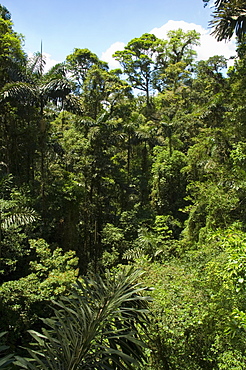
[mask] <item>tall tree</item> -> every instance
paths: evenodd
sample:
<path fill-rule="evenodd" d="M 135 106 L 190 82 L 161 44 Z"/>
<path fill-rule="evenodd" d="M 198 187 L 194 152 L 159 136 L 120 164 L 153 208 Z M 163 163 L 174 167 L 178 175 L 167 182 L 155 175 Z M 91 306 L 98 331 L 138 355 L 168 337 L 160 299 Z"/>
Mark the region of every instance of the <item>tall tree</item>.
<path fill-rule="evenodd" d="M 145 93 L 147 105 L 150 105 L 150 92 L 157 90 L 161 92 L 169 85 L 176 86 L 178 81 L 187 76 L 187 67 L 192 63 L 196 53 L 193 49 L 194 46 L 199 44 L 199 33 L 192 31 L 184 32 L 180 29 L 175 31 L 170 31 L 167 36 L 167 40 L 162 40 L 151 34 L 145 34 L 138 38 L 131 40 L 127 45 L 123 51 L 117 51 L 113 56 L 123 65 L 123 71 L 127 76 L 130 83 L 133 87 Z"/>
<path fill-rule="evenodd" d="M 83 84 L 86 78 L 88 72 L 93 66 L 97 66 L 104 70 L 108 69 L 107 63 L 99 60 L 96 54 L 92 53 L 89 49 L 83 49 L 75 48 L 73 53 L 67 56 L 66 61 L 66 65 L 69 72 L 71 72 L 72 76 L 75 80 L 77 93 L 81 93 L 83 89 Z"/>
<path fill-rule="evenodd" d="M 14 33 L 13 27 L 13 23 L 11 19 L 11 15 L 7 8 L 1 5 L 0 6 L 0 89 L 7 83 L 13 81 L 18 81 L 20 78 L 20 74 L 22 73 L 25 66 L 26 56 L 22 49 L 23 37 L 15 32 Z"/>
<path fill-rule="evenodd" d="M 151 104 L 150 103 L 150 93 L 152 89 L 152 76 L 155 66 L 154 59 L 158 51 L 163 49 L 164 42 L 152 34 L 145 33 L 141 37 L 131 40 L 124 49 L 123 51 L 117 51 L 113 56 L 120 62 L 123 67 L 123 71 L 127 76 L 130 83 L 133 87 L 142 91 L 145 93 L 147 105 Z"/>
<path fill-rule="evenodd" d="M 175 90 L 182 84 L 189 83 L 190 79 L 190 74 L 188 69 L 192 64 L 196 55 L 196 51 L 193 50 L 194 46 L 199 45 L 200 34 L 194 30 L 192 30 L 185 32 L 181 29 L 176 30 L 172 30 L 167 33 L 167 38 L 164 49 L 159 51 L 156 55 L 156 66 L 154 74 L 153 85 L 159 92 L 163 92 L 167 88 L 172 88 Z"/>
<path fill-rule="evenodd" d="M 88 72 L 84 82 L 82 95 L 82 99 L 85 111 L 85 115 L 87 115 L 93 119 L 96 120 L 99 115 L 106 111 L 111 115 L 112 115 L 114 108 L 121 96 L 126 96 L 131 97 L 131 87 L 126 81 L 122 81 L 117 74 L 113 71 L 108 71 L 99 67 L 94 64 Z"/>

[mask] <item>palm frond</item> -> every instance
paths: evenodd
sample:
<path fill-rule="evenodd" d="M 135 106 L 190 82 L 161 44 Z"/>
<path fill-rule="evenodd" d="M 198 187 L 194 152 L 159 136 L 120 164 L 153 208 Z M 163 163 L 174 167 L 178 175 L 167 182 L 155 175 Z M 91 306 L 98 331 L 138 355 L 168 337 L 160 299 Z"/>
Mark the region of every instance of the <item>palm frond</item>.
<path fill-rule="evenodd" d="M 21 100 L 22 102 L 29 101 L 27 102 L 33 101 L 37 99 L 37 93 L 35 88 L 31 85 L 27 83 L 21 82 L 16 82 L 14 83 L 6 84 L 4 88 L 1 92 L 0 99 L 1 101 L 8 100 L 12 100 L 12 99 L 17 101 Z"/>
<path fill-rule="evenodd" d="M 40 52 L 36 52 L 28 59 L 27 68 L 27 72 L 31 74 L 36 74 L 40 76 L 43 74 L 44 68 L 46 64 L 45 56 L 41 53 Z"/>
<path fill-rule="evenodd" d="M 11 227 L 17 227 L 27 225 L 34 222 L 39 219 L 39 217 L 35 210 L 32 209 L 27 207 L 25 207 L 19 210 L 11 210 L 11 214 L 8 215 L 4 217 L 1 221 L 0 226 L 3 230 L 7 230 Z"/>
<path fill-rule="evenodd" d="M 56 99 L 59 98 L 63 98 L 71 92 L 72 86 L 72 85 L 68 80 L 64 79 L 54 79 L 44 85 L 42 90 L 45 95 L 52 98 Z"/>
<path fill-rule="evenodd" d="M 210 24 L 213 29 L 212 33 L 218 41 L 226 40 L 230 40 L 235 32 L 240 42 L 241 41 L 246 32 L 246 4 L 244 0 L 232 0 L 228 1 L 224 0 L 217 0 L 215 3 L 215 10 L 213 13 L 213 18 L 210 23 Z"/>

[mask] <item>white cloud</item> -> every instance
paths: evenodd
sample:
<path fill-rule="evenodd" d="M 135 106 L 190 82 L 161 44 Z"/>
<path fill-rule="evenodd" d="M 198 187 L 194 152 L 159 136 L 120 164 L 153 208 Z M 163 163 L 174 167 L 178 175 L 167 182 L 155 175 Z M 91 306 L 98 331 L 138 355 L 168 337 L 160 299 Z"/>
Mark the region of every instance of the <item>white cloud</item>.
<path fill-rule="evenodd" d="M 44 70 L 45 72 L 49 71 L 52 67 L 61 62 L 54 59 L 52 59 L 50 54 L 44 52 L 43 54 L 45 58 L 45 62 L 46 62 Z"/>
<path fill-rule="evenodd" d="M 117 51 L 119 50 L 123 50 L 125 46 L 126 45 L 122 42 L 118 41 L 111 45 L 106 51 L 102 53 L 101 57 L 101 61 L 102 60 L 108 63 L 110 69 L 112 69 L 121 68 L 120 63 L 114 59 L 112 55 Z"/>
<path fill-rule="evenodd" d="M 177 21 L 169 20 L 167 23 L 162 26 L 161 27 L 152 29 L 150 32 L 151 33 L 155 34 L 158 38 L 165 39 L 167 36 L 167 32 L 171 30 L 176 30 L 180 28 L 184 31 L 193 30 L 195 29 L 197 32 L 202 33 L 204 29 L 201 26 L 194 23 L 188 23 L 184 21 Z"/>
<path fill-rule="evenodd" d="M 158 38 L 165 39 L 169 30 L 176 30 L 180 28 L 185 32 L 189 30 L 195 30 L 201 34 L 200 39 L 200 45 L 193 48 L 197 53 L 197 60 L 206 60 L 210 57 L 216 55 L 222 55 L 229 59 L 230 57 L 235 55 L 235 50 L 236 46 L 234 38 L 228 42 L 223 41 L 217 42 L 215 38 L 210 34 L 210 30 L 206 30 L 200 25 L 193 23 L 188 23 L 184 21 L 177 21 L 169 20 L 168 22 L 159 28 L 154 28 L 149 32 L 155 34 Z"/>

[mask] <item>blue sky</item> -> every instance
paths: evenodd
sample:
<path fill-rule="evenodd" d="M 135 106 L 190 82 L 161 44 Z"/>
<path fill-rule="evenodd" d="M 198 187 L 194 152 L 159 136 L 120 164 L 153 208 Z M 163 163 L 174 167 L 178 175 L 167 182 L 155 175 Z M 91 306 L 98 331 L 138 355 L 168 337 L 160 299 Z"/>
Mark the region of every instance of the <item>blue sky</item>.
<path fill-rule="evenodd" d="M 205 59 L 213 54 L 223 54 L 227 57 L 234 53 L 234 44 L 217 43 L 209 36 L 208 23 L 211 18 L 211 11 L 209 7 L 204 8 L 202 0 L 65 0 L 2 0 L 2 5 L 6 6 L 12 15 L 15 31 L 25 36 L 25 51 L 29 53 L 39 51 L 41 39 L 43 44 L 43 50 L 47 55 L 47 64 L 53 64 L 57 61 L 64 61 L 67 55 L 73 52 L 73 48 L 87 48 L 98 55 L 98 57 L 112 64 L 112 69 L 115 65 L 111 57 L 112 52 L 123 47 L 133 38 L 141 36 L 145 32 L 155 33 L 159 38 L 164 38 L 168 29 L 182 28 L 187 29 L 196 29 L 202 33 L 201 46 L 198 52 L 200 59 Z"/>

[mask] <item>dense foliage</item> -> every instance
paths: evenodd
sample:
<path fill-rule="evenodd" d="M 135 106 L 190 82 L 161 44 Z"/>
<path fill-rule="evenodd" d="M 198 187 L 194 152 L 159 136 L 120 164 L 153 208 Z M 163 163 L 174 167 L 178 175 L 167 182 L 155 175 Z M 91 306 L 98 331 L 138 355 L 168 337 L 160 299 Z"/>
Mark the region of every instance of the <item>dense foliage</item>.
<path fill-rule="evenodd" d="M 0 368 L 73 369 L 225 370 L 243 370 L 246 366 L 246 151 L 246 113 L 245 102 L 246 50 L 243 23 L 240 31 L 234 65 L 227 70 L 227 60 L 221 55 L 198 61 L 193 47 L 199 43 L 199 34 L 194 31 L 170 31 L 164 41 L 154 35 L 146 34 L 129 41 L 124 50 L 114 54 L 123 69 L 112 70 L 90 50 L 77 48 L 62 62 L 46 72 L 44 56 L 38 52 L 29 59 L 22 49 L 23 37 L 15 32 L 9 11 L 1 4 L 0 9 L 0 316 Z M 233 1 L 216 1 L 218 13 L 233 7 Z M 222 31 L 216 26 L 221 38 L 229 38 L 233 29 Z"/>

